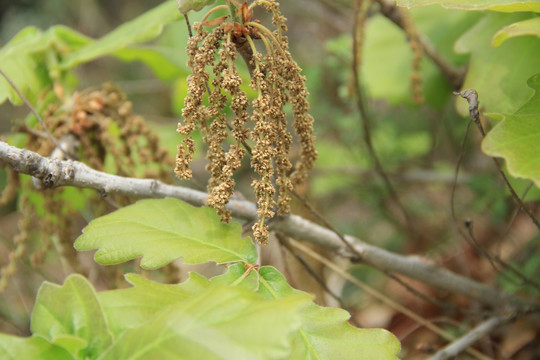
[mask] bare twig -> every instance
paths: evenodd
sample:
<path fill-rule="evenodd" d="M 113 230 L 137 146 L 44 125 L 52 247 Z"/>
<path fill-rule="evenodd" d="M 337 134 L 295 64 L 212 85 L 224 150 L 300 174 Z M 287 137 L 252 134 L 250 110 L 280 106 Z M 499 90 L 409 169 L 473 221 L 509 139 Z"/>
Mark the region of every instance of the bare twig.
<path fill-rule="evenodd" d="M 189 36 L 190 38 L 193 37 L 192 29 L 190 23 L 187 13 L 184 13 L 183 15 L 185 19 L 188 31 Z"/>
<path fill-rule="evenodd" d="M 452 184 L 450 203 L 452 217 L 455 223 L 457 223 L 457 219 L 455 209 L 455 195 L 457 188 L 459 173 L 461 166 L 465 153 L 465 145 L 470 129 L 472 121 L 468 121 L 465 132 L 463 136 L 460 148 L 460 153 L 456 165 L 454 173 L 454 180 Z"/>
<path fill-rule="evenodd" d="M 0 73 L 6 80 L 19 96 L 25 104 L 38 120 L 44 129 L 49 139 L 55 144 L 56 148 L 61 150 L 67 158 L 73 158 L 58 142 L 53 136 L 51 132 L 37 111 L 20 90 L 7 74 L 0 68 Z"/>
<path fill-rule="evenodd" d="M 401 202 L 388 176 L 385 171 L 372 143 L 370 119 L 363 97 L 363 94 L 361 90 L 359 68 L 360 64 L 359 53 L 361 49 L 361 38 L 359 31 L 363 25 L 362 7 L 363 0 L 356 0 L 354 8 L 354 19 L 352 35 L 353 43 L 352 65 L 354 93 L 363 128 L 364 141 L 375 166 L 375 170 L 383 181 L 388 192 L 391 198 L 402 214 L 411 233 L 413 232 L 412 223 L 408 214 Z"/>
<path fill-rule="evenodd" d="M 450 344 L 432 356 L 427 359 L 430 360 L 441 360 L 452 359 L 454 358 L 466 349 L 473 345 L 479 340 L 507 322 L 511 321 L 512 317 L 506 316 L 494 316 L 480 324 L 460 338 Z"/>
<path fill-rule="evenodd" d="M 300 196 L 297 192 L 293 191 L 293 195 L 301 201 L 306 209 L 327 227 L 337 235 L 345 246 L 354 253 L 356 257 L 352 259 L 355 261 L 363 260 L 363 255 L 359 253 L 352 243 L 342 234 L 320 214 L 316 211 L 306 199 Z M 418 297 L 437 306 L 444 308 L 450 307 L 450 304 L 445 304 L 418 291 L 397 276 L 391 272 L 371 264 L 376 269 L 380 271 L 385 275 L 397 282 L 413 294 Z"/>
<path fill-rule="evenodd" d="M 514 266 L 506 262 L 498 256 L 493 256 L 486 251 L 480 244 L 477 240 L 474 234 L 473 229 L 473 222 L 466 222 L 466 227 L 468 231 L 468 236 L 467 240 L 476 251 L 490 262 L 494 270 L 499 272 L 509 281 L 515 284 L 517 282 L 510 278 L 504 273 L 501 272 L 502 270 L 506 270 L 514 275 L 520 279 L 523 285 L 525 284 L 534 287 L 538 290 L 540 290 L 540 284 L 529 278 Z"/>
<path fill-rule="evenodd" d="M 26 126 L 27 125 L 21 125 L 23 126 L 19 126 L 14 129 L 14 132 L 17 132 L 26 133 L 39 138 L 45 139 L 49 139 L 49 134 L 46 132 L 34 129 Z"/>
<path fill-rule="evenodd" d="M 339 232 L 335 227 L 313 208 L 309 202 L 303 197 L 293 190 L 292 193 L 297 199 L 301 201 L 305 208 L 320 221 L 330 230 L 336 234 L 345 247 L 349 249 L 352 253 L 356 255 L 356 260 L 362 260 L 362 254 L 357 251 L 351 242 L 346 239 L 344 235 Z"/>
<path fill-rule="evenodd" d="M 505 239 L 509 234 L 513 226 L 513 225 L 519 214 L 521 209 L 519 205 L 518 205 L 514 211 L 512 216 L 509 222 L 508 223 L 507 228 L 503 235 L 501 237 L 497 245 L 498 248 L 497 253 L 501 254 L 500 253 L 500 247 L 503 239 Z M 525 201 L 525 199 L 528 193 L 534 185 L 535 184 L 531 181 L 530 181 L 528 186 L 527 187 L 523 192 L 521 196 L 522 201 Z"/>
<path fill-rule="evenodd" d="M 460 308 L 456 306 L 446 303 L 440 301 L 421 292 L 394 274 L 387 271 L 383 273 L 402 286 L 408 291 L 419 298 L 427 302 L 444 309 L 451 310 L 458 312 L 462 312 L 464 313 L 468 312 L 468 310 Z"/>
<path fill-rule="evenodd" d="M 294 257 L 304 268 L 308 273 L 324 290 L 328 294 L 338 302 L 341 308 L 347 311 L 351 314 L 351 320 L 355 326 L 360 328 L 361 326 L 358 322 L 354 316 L 352 316 L 352 312 L 343 302 L 340 296 L 333 292 L 328 286 L 323 278 L 321 278 L 308 262 L 299 254 L 295 251 L 293 247 L 291 246 L 288 238 L 282 234 L 278 232 L 276 235 L 280 243 L 283 247 L 289 251 Z"/>
<path fill-rule="evenodd" d="M 28 174 L 40 179 L 45 188 L 64 186 L 96 189 L 102 194 L 115 193 L 140 198 L 154 198 L 175 197 L 196 206 L 206 205 L 207 193 L 176 186 L 168 185 L 156 180 L 128 178 L 95 171 L 79 161 L 63 161 L 43 157 L 31 151 L 14 147 L 0 140 L 0 160 L 10 165 L 15 171 Z M 522 303 L 520 299 L 498 291 L 492 288 L 415 257 L 399 255 L 364 242 L 357 238 L 345 235 L 345 239 L 353 245 L 357 252 L 361 254 L 364 262 L 378 268 L 416 279 L 432 286 L 468 297 L 495 308 L 520 307 Z M 331 250 L 338 252 L 344 256 L 353 255 L 334 232 L 296 215 L 291 215 L 275 221 L 274 228 L 291 237 L 314 243 Z M 247 201 L 231 200 L 226 208 L 232 211 L 233 216 L 240 219 L 253 220 L 257 218 L 256 204 Z"/>
<path fill-rule="evenodd" d="M 498 256 L 493 256 L 483 249 L 476 239 L 473 232 L 473 225 L 472 221 L 467 219 L 464 223 L 467 232 L 463 231 L 460 223 L 457 218 L 455 210 L 455 195 L 457 187 L 459 173 L 465 152 L 465 143 L 469 133 L 471 124 L 474 123 L 480 123 L 481 130 L 484 131 L 479 118 L 478 102 L 477 95 L 473 90 L 467 90 L 462 93 L 455 92 L 454 94 L 463 96 L 468 100 L 470 99 L 469 109 L 470 113 L 470 119 L 467 124 L 460 148 L 460 153 L 456 165 L 451 193 L 451 214 L 454 222 L 457 226 L 460 234 L 471 246 L 475 251 L 489 261 L 494 270 L 499 271 L 506 269 L 521 279 L 526 284 L 539 288 L 540 285 L 533 280 L 528 278 L 517 269 L 504 261 Z M 514 219 L 521 208 L 521 203 L 518 203 L 518 207 Z M 525 196 L 526 191 L 523 196 Z"/>
<path fill-rule="evenodd" d="M 477 92 L 473 89 L 468 89 L 461 92 L 454 92 L 454 95 L 458 95 L 466 99 L 469 105 L 469 111 L 471 120 L 476 124 L 483 138 L 486 134 L 480 119 L 478 95 Z M 503 179 L 507 187 L 515 200 L 519 205 L 519 206 L 529 217 L 540 231 L 540 223 L 525 205 L 510 183 L 507 177 L 502 169 L 499 159 L 494 157 L 492 158 L 495 163 L 499 173 Z"/>
<path fill-rule="evenodd" d="M 437 170 L 413 169 L 405 172 L 402 171 L 393 173 L 388 173 L 391 179 L 396 179 L 402 182 L 423 183 L 453 183 L 455 180 L 455 172 L 449 172 Z M 349 166 L 338 167 L 328 166 L 313 169 L 312 174 L 315 175 L 325 176 L 338 174 L 362 179 L 362 181 L 373 179 L 375 175 L 374 170 L 357 168 Z M 467 174 L 463 175 L 461 172 L 459 179 L 457 179 L 457 184 L 465 183 L 470 180 L 471 176 Z"/>

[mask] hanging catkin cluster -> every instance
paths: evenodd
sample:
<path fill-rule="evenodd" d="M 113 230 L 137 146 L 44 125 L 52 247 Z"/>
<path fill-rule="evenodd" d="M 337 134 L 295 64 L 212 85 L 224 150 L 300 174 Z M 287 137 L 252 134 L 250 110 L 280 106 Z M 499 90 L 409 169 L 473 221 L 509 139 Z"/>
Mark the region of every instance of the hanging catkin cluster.
<path fill-rule="evenodd" d="M 193 71 L 188 80 L 188 92 L 182 112 L 183 121 L 179 123 L 177 131 L 185 137 L 178 147 L 175 172 L 180 179 L 189 179 L 192 175 L 190 165 L 196 147 L 191 133 L 199 127 L 208 146 L 207 158 L 208 162 L 207 169 L 211 175 L 208 185 L 208 205 L 216 209 L 224 222 L 230 221 L 231 214 L 225 207 L 233 192 L 235 184 L 233 177 L 247 152 L 251 152 L 251 166 L 258 176 L 252 183 L 257 200 L 258 220 L 253 227 L 254 236 L 259 243 L 266 243 L 269 235 L 265 220 L 274 217 L 276 210 L 279 215 L 287 215 L 290 210 L 290 194 L 294 186 L 306 181 L 307 171 L 313 168 L 317 155 L 314 145 L 313 119 L 309 112 L 308 93 L 305 86 L 305 78 L 288 50 L 286 19 L 279 13 L 279 2 L 263 0 L 247 5 L 225 6 L 213 8 L 229 8 L 230 16 L 194 24 L 195 34 L 190 38 L 187 46 L 188 64 Z M 285 104 L 291 104 L 294 118 L 293 126 L 301 148 L 300 158 L 293 167 L 289 155 L 293 138 L 287 129 L 287 116 L 284 110 Z M 256 98 L 250 102 L 246 94 L 241 88 L 242 80 L 237 71 L 236 62 L 238 53 L 242 56 L 251 74 L 250 86 L 258 92 Z M 272 20 L 275 30 L 271 31 L 251 19 L 253 6 L 261 6 L 273 15 Z M 258 52 L 254 45 L 254 39 L 260 39 L 264 43 L 265 54 Z M 232 110 L 234 117 L 230 126 L 226 114 L 227 107 Z M 208 105 L 204 105 L 204 99 L 208 99 Z"/>
<path fill-rule="evenodd" d="M 106 166 L 113 168 L 116 174 L 121 176 L 155 178 L 168 183 L 172 181 L 171 167 L 174 160 L 144 118 L 132 112 L 132 104 L 117 86 L 105 84 L 100 87 L 83 90 L 65 98 L 66 102 L 51 102 L 41 115 L 47 127 L 69 155 L 99 170 L 104 170 Z M 0 267 L 0 294 L 6 290 L 12 277 L 18 272 L 18 264 L 23 262 L 37 268 L 44 264 L 53 250 L 59 255 L 63 267 L 68 266 L 79 273 L 83 271 L 73 245 L 73 231 L 81 205 L 79 200 L 84 196 L 85 214 L 97 217 L 106 211 L 103 195 L 113 203 L 125 205 L 135 201 L 127 197 L 113 194 L 77 195 L 82 189 L 75 190 L 64 187 L 36 191 L 33 180 L 10 170 L 7 184 L 0 193 L 0 206 L 17 200 L 21 216 L 18 222 L 19 232 L 13 239 L 12 249 L 7 256 L 7 264 Z M 43 127 L 38 123 L 34 127 L 26 126 L 14 129 L 27 135 L 25 148 L 51 158 L 61 159 L 65 156 L 47 136 Z M 115 280 L 111 275 L 109 281 Z M 59 89 L 57 95 L 63 92 Z"/>

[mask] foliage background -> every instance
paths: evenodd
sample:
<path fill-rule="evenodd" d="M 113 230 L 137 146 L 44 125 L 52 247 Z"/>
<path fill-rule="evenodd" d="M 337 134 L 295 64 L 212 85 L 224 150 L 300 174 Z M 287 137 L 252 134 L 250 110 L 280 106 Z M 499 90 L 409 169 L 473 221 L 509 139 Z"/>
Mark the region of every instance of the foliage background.
<path fill-rule="evenodd" d="M 455 223 L 450 210 L 455 167 L 462 151 L 461 144 L 468 120 L 466 103 L 451 96 L 452 87 L 433 63 L 424 56 L 420 72 L 425 100 L 421 105 L 414 104 L 410 84 L 413 56 L 403 31 L 374 10 L 366 24 L 361 77 L 367 97 L 374 146 L 411 220 L 409 225 L 376 173 L 363 141 L 364 136 L 352 88 L 351 55 L 352 4 L 347 1 L 283 1 L 282 10 L 289 20 L 291 51 L 304 70 L 311 94 L 312 113 L 316 119 L 317 144 L 320 156 L 308 188 L 302 189 L 329 222 L 344 233 L 351 233 L 371 243 L 402 254 L 414 254 L 486 283 L 499 286 L 506 291 L 526 294 L 537 299 L 538 289 L 526 287 L 493 267 L 458 235 L 462 220 L 473 219 L 475 236 L 483 247 L 518 266 L 526 276 L 534 277 L 540 267 L 538 232 L 523 213 L 518 213 L 491 160 L 481 150 L 481 136 L 473 130 L 466 141 L 454 202 L 458 216 Z M 491 113 L 512 114 L 532 96 L 533 90 L 525 84 L 540 68 L 540 41 L 535 35 L 508 40 L 496 48 L 489 42 L 494 33 L 506 25 L 533 17 L 527 13 L 468 12 L 432 6 L 413 10 L 412 15 L 418 30 L 429 38 L 441 55 L 456 65 L 468 65 L 470 73 L 463 86 L 478 89 L 481 104 Z M 77 90 L 111 81 L 119 85 L 133 103 L 134 112 L 144 116 L 161 138 L 161 143 L 174 155 L 179 138 L 174 131 L 186 91 L 185 77 L 188 73 L 184 51 L 187 36 L 184 22 L 178 22 L 168 27 L 154 45 L 161 47 L 173 58 L 178 69 L 159 80 L 149 67 L 139 62 L 125 62 L 109 56 L 76 67 Z M 156 5 L 150 1 L 61 1 L 1 3 L 0 40 L 4 44 L 25 26 L 34 25 L 44 29 L 57 24 L 65 24 L 88 36 L 101 37 L 119 25 Z M 413 322 L 394 309 L 378 302 L 351 284 L 340 280 L 313 263 L 362 326 L 387 328 L 401 339 L 405 355 L 414 356 L 442 344 L 442 340 L 429 331 L 417 328 Z M 67 273 L 65 267 L 57 266 L 57 254 L 50 253 L 45 264 L 36 271 L 28 262 L 22 264 L 0 302 L 2 332 L 23 335 L 29 334 L 28 322 L 36 291 L 43 279 L 61 284 Z M 450 306 L 441 308 L 421 300 L 381 274 L 361 264 L 348 266 L 350 273 L 378 288 L 425 317 L 439 322 L 450 331 L 459 334 L 478 320 L 474 316 L 459 314 Z M 315 293 L 320 304 L 337 305 L 292 257 L 275 245 L 263 249 L 263 261 L 283 270 L 292 286 Z M 522 320 L 505 328 L 506 333 L 495 334 L 488 347 L 497 341 L 502 348 L 493 351 L 523 356 L 537 351 L 538 328 L 531 320 Z M 20 214 L 16 212 L 17 204 L 13 202 L 1 209 L 0 236 L 6 263 Z M 94 285 L 103 290 L 122 284 L 122 280 L 110 275 L 138 267 L 120 264 L 120 270 L 96 270 Z M 461 297 L 439 292 L 420 283 L 414 286 L 445 303 L 473 309 L 479 305 Z M 0 130 L 7 133 L 12 125 L 26 116 L 28 110 L 5 103 L 0 108 L 3 118 Z M 81 214 L 70 230 L 74 239 L 93 213 L 83 204 Z M 195 165 L 196 182 L 184 185 L 198 188 L 205 183 L 204 160 L 200 158 Z M 241 193 L 250 198 L 250 173 L 245 171 L 239 179 Z M 526 195 L 532 210 L 537 212 L 538 189 L 533 187 Z M 528 181 L 511 179 L 520 195 L 528 188 Z M 205 266 L 197 269 L 211 275 L 222 271 L 219 267 Z M 296 203 L 292 211 L 308 218 L 313 216 Z M 92 267 L 89 256 L 81 255 L 81 266 Z M 142 272 L 161 281 L 168 277 L 164 274 Z M 33 234 L 33 249 L 40 247 L 40 234 Z M 179 276 L 184 279 L 191 268 L 183 264 Z M 8 176 L 2 168 L 2 182 Z M 519 51 L 526 48 L 528 55 Z"/>

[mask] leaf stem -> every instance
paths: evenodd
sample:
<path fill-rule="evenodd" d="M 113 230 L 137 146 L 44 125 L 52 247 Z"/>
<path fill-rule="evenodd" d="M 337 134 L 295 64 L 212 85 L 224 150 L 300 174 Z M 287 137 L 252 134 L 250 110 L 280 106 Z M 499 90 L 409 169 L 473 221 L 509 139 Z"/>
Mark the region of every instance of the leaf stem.
<path fill-rule="evenodd" d="M 231 284 L 232 286 L 236 286 L 242 282 L 251 272 L 251 271 L 255 270 L 259 268 L 259 265 L 257 265 L 246 263 L 244 266 L 246 270 L 242 275 Z"/>

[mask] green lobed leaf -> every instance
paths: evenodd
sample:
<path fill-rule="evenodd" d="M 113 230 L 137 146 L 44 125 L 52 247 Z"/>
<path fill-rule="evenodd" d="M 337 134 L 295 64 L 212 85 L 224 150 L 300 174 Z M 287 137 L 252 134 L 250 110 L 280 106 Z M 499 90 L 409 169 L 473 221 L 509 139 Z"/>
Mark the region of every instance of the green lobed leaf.
<path fill-rule="evenodd" d="M 529 35 L 534 35 L 540 38 L 540 16 L 535 18 L 529 19 L 522 21 L 517 22 L 506 26 L 502 29 L 497 32 L 493 37 L 492 42 L 492 46 L 497 47 L 499 46 L 506 40 L 513 37 Z"/>
<path fill-rule="evenodd" d="M 185 14 L 191 10 L 195 11 L 199 11 L 206 6 L 213 4 L 216 0 L 177 0 L 178 8 L 179 12 L 183 14 Z"/>
<path fill-rule="evenodd" d="M 302 324 L 300 328 L 293 336 L 293 353 L 289 356 L 290 360 L 309 359 L 343 359 L 370 360 L 374 359 L 385 360 L 395 360 L 400 350 L 400 343 L 394 335 L 383 329 L 361 329 L 355 328 L 346 321 L 351 317 L 346 311 L 341 309 L 321 307 L 312 302 L 309 306 L 302 308 L 300 313 Z M 290 287 L 281 273 L 272 267 L 267 266 L 260 269 L 261 284 L 259 292 L 263 297 L 271 299 L 283 299 L 301 292 Z"/>
<path fill-rule="evenodd" d="M 140 326 L 150 319 L 157 313 L 163 310 L 168 306 L 179 303 L 184 300 L 199 294 L 209 286 L 210 282 L 205 278 L 195 273 L 190 273 L 189 279 L 181 284 L 175 285 L 162 284 L 154 282 L 136 274 L 126 274 L 125 278 L 133 287 L 125 289 L 121 289 L 99 292 L 98 298 L 101 305 L 106 316 L 112 332 L 117 335 L 128 329 Z"/>
<path fill-rule="evenodd" d="M 234 262 L 253 263 L 257 257 L 256 249 L 249 238 L 241 238 L 241 227 L 238 223 L 223 224 L 212 208 L 196 208 L 175 198 L 143 200 L 95 220 L 83 229 L 83 233 L 75 242 L 75 248 L 79 250 L 89 250 L 98 249 L 94 258 L 100 264 L 116 264 L 142 256 L 141 267 L 149 269 L 155 269 L 161 267 L 182 256 L 187 264 L 195 264 L 213 261 L 219 264 Z"/>
<path fill-rule="evenodd" d="M 245 272 L 243 264 L 235 264 L 230 266 L 225 274 L 215 277 L 210 280 L 196 273 L 191 272 L 188 279 L 180 284 L 169 285 L 154 282 L 136 274 L 126 274 L 124 279 L 134 287 L 123 289 L 106 291 L 98 293 L 98 298 L 106 316 L 112 332 L 117 335 L 128 329 L 138 327 L 168 306 L 179 303 L 204 291 L 212 284 L 235 285 L 254 291 L 258 288 L 258 271 L 253 271 L 243 278 Z"/>
<path fill-rule="evenodd" d="M 42 360 L 48 360 L 52 359 L 59 360 L 75 360 L 76 358 L 63 348 L 50 343 L 41 337 L 35 336 L 24 338 L 8 335 L 0 333 L 0 358 L 4 360 L 19 360 L 23 359 Z"/>
<path fill-rule="evenodd" d="M 324 308 L 313 304 L 311 295 L 291 288 L 281 274 L 272 267 L 260 268 L 260 276 L 255 270 L 247 274 L 240 263 L 229 267 L 227 273 L 209 280 L 199 275 L 192 273 L 186 282 L 176 285 L 159 284 L 134 274 L 127 274 L 126 278 L 133 288 L 107 291 L 98 294 L 99 301 L 115 335 L 115 342 L 99 354 L 98 359 L 229 359 L 352 359 L 395 359 L 400 346 L 394 336 L 384 330 L 374 329 L 357 329 L 348 324 L 349 314 L 341 309 Z M 76 352 L 83 337 L 64 335 L 55 337 L 55 342 Z M 82 324 L 70 309 L 66 314 L 60 316 L 63 324 L 68 317 L 75 324 Z M 69 302 L 62 292 L 57 292 L 53 299 L 61 305 Z M 57 312 L 53 312 L 51 317 L 58 317 Z M 259 286 L 252 286 L 260 279 Z M 70 331 L 60 331 L 65 334 Z"/>
<path fill-rule="evenodd" d="M 74 336 L 87 342 L 83 358 L 95 359 L 100 353 L 112 343 L 112 336 L 109 330 L 103 313 L 92 285 L 81 275 L 74 274 L 69 276 L 61 286 L 47 282 L 43 283 L 38 292 L 37 299 L 31 317 L 31 329 L 32 333 L 59 344 L 69 344 L 70 349 L 78 349 L 82 347 L 80 340 L 73 339 Z"/>
<path fill-rule="evenodd" d="M 483 107 L 489 112 L 513 113 L 532 95 L 531 90 L 526 85 L 526 81 L 540 69 L 540 41 L 535 37 L 518 37 L 506 41 L 496 48 L 492 47 L 491 42 L 494 34 L 504 26 L 530 18 L 531 14 L 512 14 L 488 13 L 472 28 L 461 37 L 455 45 L 456 51 L 463 53 L 470 53 L 470 61 L 467 76 L 462 89 L 472 88 L 477 91 Z M 465 101 L 460 101 L 457 106 L 461 114 L 468 115 L 468 106 Z"/>
<path fill-rule="evenodd" d="M 162 33 L 164 26 L 174 21 L 181 19 L 182 15 L 177 10 L 174 1 L 169 0 L 134 19 L 121 25 L 103 37 L 86 45 L 79 49 L 67 55 L 59 65 L 60 69 L 69 69 L 79 64 L 87 62 L 103 56 L 114 54 L 118 52 L 120 57 L 128 55 L 119 52 L 123 49 L 131 45 L 148 41 L 155 38 Z"/>
<path fill-rule="evenodd" d="M 176 48 L 170 48 L 159 46 L 131 46 L 118 51 L 114 55 L 115 57 L 125 62 L 140 61 L 146 65 L 154 72 L 156 76 L 165 81 L 170 81 L 176 79 L 182 75 L 187 76 L 186 68 L 183 61 L 179 60 L 178 51 L 180 50 Z"/>
<path fill-rule="evenodd" d="M 303 295 L 292 296 L 284 299 L 267 300 L 248 290 L 238 287 L 229 287 L 217 283 L 199 294 L 167 308 L 141 327 L 127 330 L 121 335 L 112 347 L 100 356 L 99 360 L 118 359 L 187 359 L 281 359 L 287 356 L 290 351 L 288 338 L 290 333 L 298 329 L 300 325 L 298 314 L 299 310 L 310 302 L 310 297 Z"/>
<path fill-rule="evenodd" d="M 411 8 L 437 4 L 449 9 L 472 10 L 490 10 L 504 12 L 540 12 L 540 2 L 536 0 L 395 0 L 399 6 L 403 6 Z"/>
<path fill-rule="evenodd" d="M 123 61 L 141 61 L 151 68 L 162 80 L 172 80 L 183 74 L 185 70 L 183 56 L 178 57 L 177 49 L 163 46 L 130 47 L 131 45 L 147 41 L 155 38 L 162 33 L 164 26 L 183 17 L 176 9 L 173 1 L 169 0 L 135 19 L 120 26 L 110 33 L 95 41 L 65 26 L 54 26 L 44 32 L 34 27 L 25 28 L 4 46 L 0 50 L 0 65 L 3 70 L 23 93 L 27 97 L 32 101 L 41 90 L 52 84 L 52 79 L 58 79 L 61 73 L 85 62 L 91 61 L 102 56 L 113 55 Z M 4 78 L 0 76 L 0 105 L 7 99 L 14 104 L 18 105 L 23 102 Z"/>
<path fill-rule="evenodd" d="M 528 80 L 528 84 L 535 92 L 533 96 L 518 110 L 512 114 L 487 114 L 491 117 L 501 120 L 487 135 L 483 141 L 482 148 L 485 153 L 491 156 L 505 158 L 508 171 L 512 176 L 530 179 L 540 188 L 540 74 L 537 74 Z"/>
<path fill-rule="evenodd" d="M 24 95 L 32 101 L 41 90 L 52 83 L 51 76 L 58 76 L 58 74 L 48 74 L 49 69 L 42 58 L 55 58 L 80 47 L 89 42 L 89 38 L 67 27 L 59 25 L 52 27 L 44 32 L 34 27 L 27 27 L 22 30 L 0 49 L 0 66 Z M 4 78 L 0 76 L 0 105 L 7 99 L 12 103 L 17 105 L 23 102 Z M 46 56 L 42 54 L 47 53 L 51 56 Z"/>
<path fill-rule="evenodd" d="M 0 50 L 0 67 L 9 77 L 25 96 L 31 93 L 37 94 L 43 86 L 42 78 L 36 70 L 38 66 L 36 61 L 32 55 L 32 51 L 37 48 L 41 51 L 43 44 L 43 33 L 38 29 L 34 27 L 27 27 L 21 31 L 5 45 Z M 18 105 L 23 102 L 9 83 L 5 80 L 3 76 L 0 76 L 0 105 L 7 99 L 13 104 Z"/>

